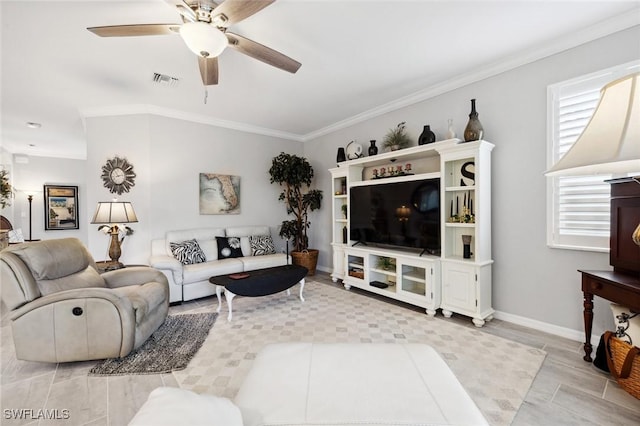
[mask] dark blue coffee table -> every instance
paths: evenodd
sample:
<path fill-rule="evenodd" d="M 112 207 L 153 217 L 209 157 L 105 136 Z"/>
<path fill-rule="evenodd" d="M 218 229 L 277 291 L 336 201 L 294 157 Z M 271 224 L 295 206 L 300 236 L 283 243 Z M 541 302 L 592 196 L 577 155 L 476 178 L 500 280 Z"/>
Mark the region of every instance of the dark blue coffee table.
<path fill-rule="evenodd" d="M 237 295 L 251 297 L 257 297 L 269 295 L 281 292 L 287 289 L 287 294 L 290 294 L 290 288 L 297 283 L 300 283 L 300 290 L 299 294 L 300 300 L 304 302 L 303 293 L 305 278 L 308 272 L 307 268 L 296 265 L 285 265 L 281 266 L 260 269 L 247 272 L 248 276 L 241 278 L 232 278 L 238 274 L 230 274 L 211 277 L 208 281 L 216 286 L 216 294 L 218 298 L 218 305 L 217 312 L 221 311 L 221 295 L 223 287 L 228 306 L 228 321 L 232 320 L 232 300 Z"/>

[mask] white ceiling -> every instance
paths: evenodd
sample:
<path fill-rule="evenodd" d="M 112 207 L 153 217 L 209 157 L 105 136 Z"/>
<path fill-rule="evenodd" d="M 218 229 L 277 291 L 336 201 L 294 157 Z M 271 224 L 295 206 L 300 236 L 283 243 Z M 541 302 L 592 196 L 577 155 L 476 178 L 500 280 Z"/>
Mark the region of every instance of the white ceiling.
<path fill-rule="evenodd" d="M 87 153 L 82 117 L 125 112 L 137 113 L 146 111 L 299 140 L 304 140 L 380 112 L 536 59 L 640 23 L 640 1 L 327 1 L 279 0 L 253 16 L 231 27 L 232 31 L 273 48 L 303 63 L 297 74 L 289 74 L 229 49 L 220 55 L 220 77 L 218 86 L 209 86 L 207 104 L 195 57 L 178 36 L 100 38 L 87 31 L 85 27 L 124 24 L 181 22 L 177 12 L 162 0 L 132 1 L 19 1 L 0 1 L 2 49 L 1 53 L 2 145 L 12 153 L 85 159 Z M 181 79 L 177 87 L 166 87 L 151 83 L 154 71 Z M 42 123 L 40 130 L 26 127 L 28 121 Z"/>

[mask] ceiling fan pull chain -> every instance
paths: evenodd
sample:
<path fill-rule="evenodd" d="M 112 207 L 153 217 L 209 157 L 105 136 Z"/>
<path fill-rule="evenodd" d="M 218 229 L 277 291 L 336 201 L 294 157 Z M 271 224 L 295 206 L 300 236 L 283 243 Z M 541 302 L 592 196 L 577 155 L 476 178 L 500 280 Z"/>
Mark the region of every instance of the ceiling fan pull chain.
<path fill-rule="evenodd" d="M 204 102 L 204 104 L 207 104 L 208 92 L 207 88 L 206 87 L 205 85 Z"/>

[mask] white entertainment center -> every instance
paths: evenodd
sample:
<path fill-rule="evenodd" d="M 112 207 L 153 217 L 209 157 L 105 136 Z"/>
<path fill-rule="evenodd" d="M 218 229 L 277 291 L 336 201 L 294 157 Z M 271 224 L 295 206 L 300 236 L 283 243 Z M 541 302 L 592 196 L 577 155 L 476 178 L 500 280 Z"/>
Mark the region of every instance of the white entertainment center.
<path fill-rule="evenodd" d="M 458 138 L 341 162 L 337 167 L 329 170 L 332 177 L 332 215 L 333 281 L 341 280 L 346 289 L 355 287 L 424 308 L 428 315 L 435 315 L 437 309 L 441 309 L 444 316 L 449 317 L 455 312 L 472 318 L 473 323 L 479 327 L 493 318 L 494 311 L 491 306 L 492 268 L 491 247 L 491 152 L 494 145 L 486 141 L 461 142 Z M 425 181 L 440 178 L 440 251 L 425 252 L 421 250 L 390 246 L 362 245 L 350 238 L 350 196 L 352 188 L 373 185 L 384 185 L 397 182 Z M 402 221 L 402 212 L 406 210 L 408 216 L 414 206 L 401 205 L 396 210 L 397 219 Z"/>

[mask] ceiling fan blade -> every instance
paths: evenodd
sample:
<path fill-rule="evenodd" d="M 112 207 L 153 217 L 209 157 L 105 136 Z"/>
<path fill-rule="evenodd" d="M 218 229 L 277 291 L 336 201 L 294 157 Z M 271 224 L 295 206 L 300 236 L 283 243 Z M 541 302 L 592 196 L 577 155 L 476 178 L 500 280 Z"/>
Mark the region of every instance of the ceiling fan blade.
<path fill-rule="evenodd" d="M 198 56 L 198 61 L 201 75 L 203 83 L 205 86 L 218 84 L 218 61 L 216 57 L 205 58 L 201 56 Z"/>
<path fill-rule="evenodd" d="M 273 3 L 276 0 L 226 0 L 211 12 L 212 22 L 216 25 L 226 27 L 241 21 L 258 12 Z M 220 15 L 224 15 L 224 18 L 219 18 Z"/>
<path fill-rule="evenodd" d="M 226 32 L 230 47 L 253 58 L 283 70 L 294 73 L 300 68 L 301 63 L 285 55 L 265 46 L 246 38 L 233 33 Z"/>
<path fill-rule="evenodd" d="M 115 37 L 138 36 L 166 35 L 169 34 L 179 34 L 180 24 L 135 24 L 133 25 L 124 25 L 110 26 L 90 27 L 86 29 L 100 37 Z"/>

